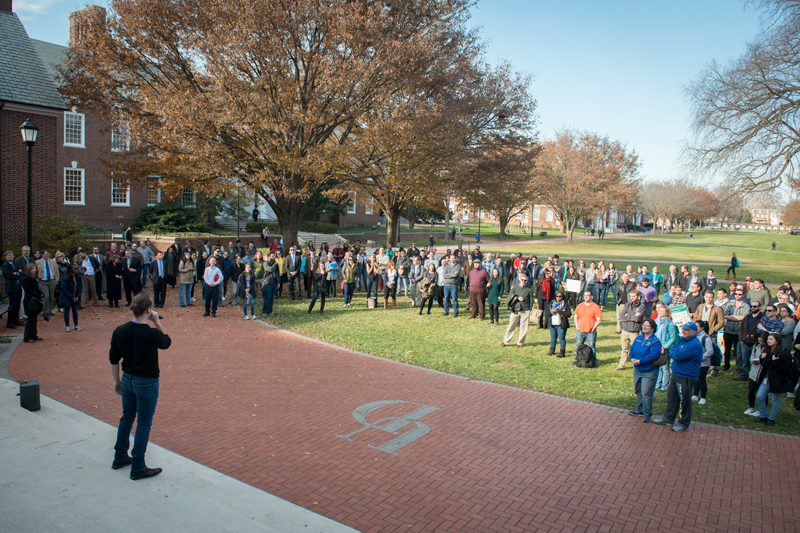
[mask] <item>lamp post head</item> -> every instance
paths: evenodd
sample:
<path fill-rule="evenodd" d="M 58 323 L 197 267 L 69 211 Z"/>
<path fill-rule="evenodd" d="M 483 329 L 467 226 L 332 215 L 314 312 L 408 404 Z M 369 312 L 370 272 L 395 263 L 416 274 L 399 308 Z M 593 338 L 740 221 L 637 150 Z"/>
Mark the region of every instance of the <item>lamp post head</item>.
<path fill-rule="evenodd" d="M 27 119 L 25 123 L 20 126 L 20 128 L 23 139 L 24 144 L 30 147 L 36 143 L 38 135 L 38 127 L 28 119 Z"/>

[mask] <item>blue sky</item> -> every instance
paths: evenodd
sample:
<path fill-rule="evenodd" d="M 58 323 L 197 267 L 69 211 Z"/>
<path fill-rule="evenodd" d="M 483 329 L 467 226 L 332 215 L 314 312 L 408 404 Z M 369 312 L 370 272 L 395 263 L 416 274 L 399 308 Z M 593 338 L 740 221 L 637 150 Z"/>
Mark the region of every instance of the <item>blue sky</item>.
<path fill-rule="evenodd" d="M 473 11 L 472 25 L 481 26 L 484 39 L 489 40 L 488 55 L 490 60 L 508 60 L 516 70 L 535 75 L 531 92 L 538 101 L 540 139 L 548 139 L 558 128 L 569 127 L 606 134 L 637 150 L 642 160 L 642 173 L 647 179 L 658 180 L 687 175 L 679 160 L 681 148 L 689 133 L 690 115 L 682 90 L 712 59 L 723 61 L 740 55 L 759 29 L 759 14 L 739 0 L 679 0 L 670 2 L 571 0 L 557 2 L 540 0 L 482 0 Z M 32 38 L 67 45 L 69 33 L 68 14 L 84 5 L 73 0 L 14 0 L 14 7 Z"/>

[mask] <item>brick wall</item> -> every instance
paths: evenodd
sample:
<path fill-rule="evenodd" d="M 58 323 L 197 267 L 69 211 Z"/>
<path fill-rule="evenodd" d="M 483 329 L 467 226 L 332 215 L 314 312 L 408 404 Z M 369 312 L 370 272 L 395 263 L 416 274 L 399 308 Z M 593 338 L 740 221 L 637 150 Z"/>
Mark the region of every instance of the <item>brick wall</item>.
<path fill-rule="evenodd" d="M 79 148 L 64 146 L 64 114 L 58 118 L 57 168 L 58 179 L 56 181 L 58 212 L 70 217 L 83 218 L 91 227 L 118 232 L 123 231 L 147 204 L 147 192 L 143 185 L 131 184 L 130 207 L 116 207 L 111 205 L 112 191 L 110 173 L 101 160 L 108 157 L 111 145 L 111 133 L 107 125 L 99 120 L 90 110 L 85 113 L 85 148 Z M 84 170 L 85 206 L 64 205 L 64 168 L 72 168 L 72 161 L 77 162 L 76 168 Z"/>
<path fill-rule="evenodd" d="M 0 241 L 3 247 L 8 244 L 21 245 L 27 241 L 27 149 L 22 141 L 20 126 L 29 118 L 39 129 L 37 143 L 33 146 L 32 159 L 32 197 L 33 203 L 32 216 L 34 228 L 39 220 L 50 216 L 56 212 L 56 190 L 55 185 L 56 167 L 57 121 L 55 117 L 5 110 L 0 110 Z"/>

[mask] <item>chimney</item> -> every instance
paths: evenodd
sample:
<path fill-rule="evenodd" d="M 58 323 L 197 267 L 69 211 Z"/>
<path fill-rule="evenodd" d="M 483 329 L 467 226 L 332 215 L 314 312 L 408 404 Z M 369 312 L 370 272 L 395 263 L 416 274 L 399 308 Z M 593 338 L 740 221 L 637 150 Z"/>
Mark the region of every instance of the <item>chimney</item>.
<path fill-rule="evenodd" d="M 11 13 L 13 10 L 12 4 L 12 0 L 0 0 L 0 11 L 2 12 L 6 12 Z"/>
<path fill-rule="evenodd" d="M 106 22 L 106 9 L 95 5 L 91 5 L 82 10 L 70 13 L 70 48 L 77 48 L 81 46 L 82 41 L 89 37 L 90 31 L 95 30 L 104 31 Z M 10 4 L 11 0 L 0 0 L 0 2 L 8 1 Z"/>

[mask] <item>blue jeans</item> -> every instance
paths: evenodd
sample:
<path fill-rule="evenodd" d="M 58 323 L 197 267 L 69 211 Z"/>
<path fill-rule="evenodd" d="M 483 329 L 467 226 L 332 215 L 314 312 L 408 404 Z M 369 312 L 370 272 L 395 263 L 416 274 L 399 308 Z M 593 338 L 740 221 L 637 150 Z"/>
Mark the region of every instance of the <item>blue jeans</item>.
<path fill-rule="evenodd" d="M 371 281 L 368 277 L 365 281 L 366 286 L 367 298 L 371 297 L 374 288 L 374 296 L 377 300 L 378 294 L 379 283 L 378 279 L 372 280 Z"/>
<path fill-rule="evenodd" d="M 201 279 L 202 289 L 201 295 L 201 299 L 204 300 L 206 299 L 206 295 L 208 290 L 208 287 L 205 281 Z"/>
<path fill-rule="evenodd" d="M 142 284 L 142 288 L 145 288 L 146 284 L 147 277 L 150 265 L 151 264 L 145 264 L 143 265 L 141 282 Z"/>
<path fill-rule="evenodd" d="M 633 376 L 637 403 L 635 411 L 643 412 L 645 418 L 649 420 L 652 415 L 653 394 L 659 373 L 659 368 L 654 368 L 648 371 L 640 371 L 634 365 Z"/>
<path fill-rule="evenodd" d="M 127 373 L 123 373 L 121 380 L 123 414 L 120 420 L 116 444 L 114 461 L 120 462 L 125 460 L 128 456 L 129 443 L 131 430 L 135 419 L 137 422 L 133 449 L 131 455 L 132 463 L 131 472 L 137 472 L 145 469 L 145 454 L 158 397 L 159 385 L 159 379 L 134 376 Z"/>
<path fill-rule="evenodd" d="M 347 283 L 347 281 L 344 285 L 344 304 L 346 305 L 350 304 L 355 289 L 356 283 Z"/>
<path fill-rule="evenodd" d="M 398 294 L 400 291 L 401 285 L 404 290 L 406 299 L 408 296 L 408 292 L 409 282 L 408 278 L 406 278 L 398 277 Z"/>
<path fill-rule="evenodd" d="M 759 387 L 757 394 L 757 398 L 759 413 L 761 418 L 768 418 L 773 421 L 774 421 L 779 410 L 782 393 L 771 393 L 769 387 L 768 380 L 764 380 Z M 771 402 L 771 408 L 768 416 L 767 412 L 766 402 L 768 394 Z"/>
<path fill-rule="evenodd" d="M 265 284 L 263 287 L 263 293 L 264 299 L 262 309 L 262 314 L 271 314 L 273 311 L 273 306 L 274 300 L 277 290 L 277 284 Z"/>
<path fill-rule="evenodd" d="M 566 351 L 566 341 L 565 337 L 566 329 L 559 326 L 549 326 L 550 334 L 550 347 L 555 348 L 557 339 L 559 342 L 561 351 Z"/>
<path fill-rule="evenodd" d="M 366 269 L 363 267 L 359 267 L 356 280 L 356 290 L 359 291 L 366 289 Z"/>
<path fill-rule="evenodd" d="M 64 320 L 66 327 L 70 326 L 69 317 L 70 309 L 72 312 L 74 326 L 78 326 L 78 308 L 79 302 L 74 302 L 70 299 L 67 306 L 64 307 Z"/>
<path fill-rule="evenodd" d="M 254 299 L 252 293 L 251 294 L 247 294 L 243 299 L 243 313 L 246 317 L 247 315 L 247 307 L 249 301 L 251 311 L 250 314 L 254 316 Z"/>
<path fill-rule="evenodd" d="M 747 345 L 739 341 L 739 348 L 741 356 L 741 363 L 740 376 L 746 379 L 748 378 L 751 365 L 750 360 L 753 345 Z"/>
<path fill-rule="evenodd" d="M 616 283 L 612 285 L 611 285 L 604 291 L 603 296 L 603 306 L 605 306 L 609 292 L 611 293 L 613 300 L 613 302 L 615 306 L 617 305 L 616 298 L 616 291 L 617 285 Z"/>
<path fill-rule="evenodd" d="M 585 333 L 578 330 L 576 332 L 576 348 L 584 344 L 588 344 L 592 351 L 592 361 L 595 367 L 597 366 L 596 350 L 595 346 L 596 346 L 597 331 Z"/>
<path fill-rule="evenodd" d="M 458 286 L 443 286 L 444 296 L 444 314 L 447 315 L 449 314 L 451 300 L 452 300 L 453 310 L 453 315 L 456 316 L 458 315 Z"/>
<path fill-rule="evenodd" d="M 179 295 L 179 302 L 181 306 L 191 305 L 191 299 L 190 294 L 191 284 L 180 284 Z"/>
<path fill-rule="evenodd" d="M 670 379 L 670 370 L 671 358 L 667 355 L 667 360 L 665 364 L 658 368 L 658 375 L 655 387 L 665 392 L 668 390 Z"/>

